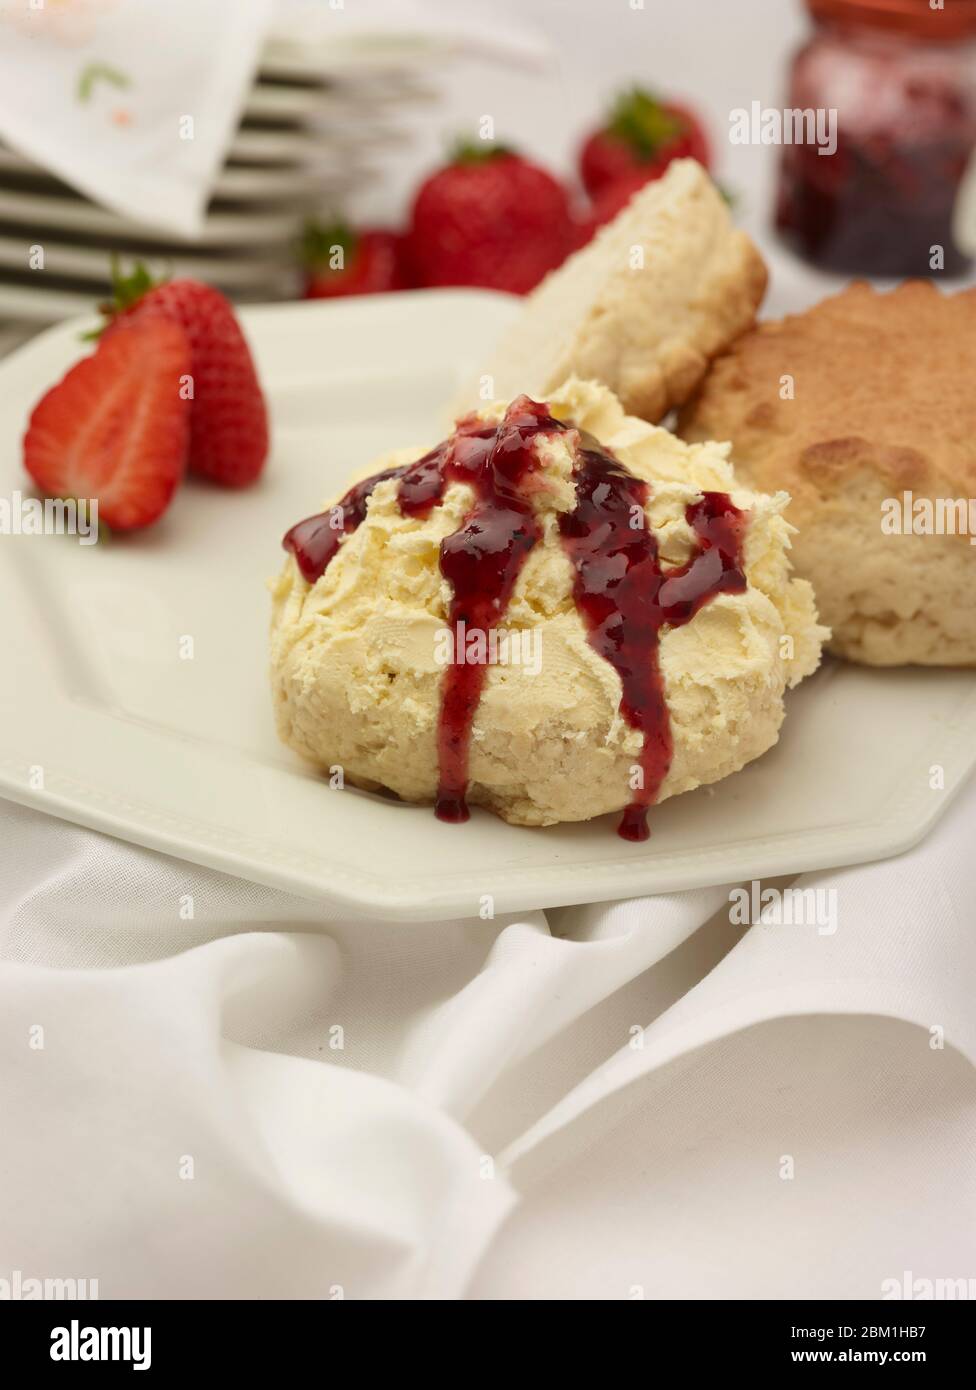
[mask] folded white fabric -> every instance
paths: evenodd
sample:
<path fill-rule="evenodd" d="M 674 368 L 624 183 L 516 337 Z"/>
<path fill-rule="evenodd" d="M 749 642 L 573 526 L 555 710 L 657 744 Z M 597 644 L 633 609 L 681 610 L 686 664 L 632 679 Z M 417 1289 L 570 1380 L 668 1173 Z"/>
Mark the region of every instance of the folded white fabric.
<path fill-rule="evenodd" d="M 207 0 L 47 0 L 0 0 L 0 139 L 97 202 L 138 221 L 190 238 L 200 231 L 206 203 L 239 118 L 272 15 L 272 0 Z"/>
<path fill-rule="evenodd" d="M 429 1298 L 880 1297 L 919 1278 L 975 1278 L 976 1041 L 971 1008 L 976 962 L 973 782 L 923 845 L 894 861 L 805 877 L 796 886 L 833 894 L 831 924 L 734 926 L 727 888 L 500 920 L 407 925 L 331 921 L 318 905 L 192 867 L 0 802 L 0 1101 L 5 1181 L 0 1187 L 0 1276 L 98 1278 L 100 1296 Z"/>

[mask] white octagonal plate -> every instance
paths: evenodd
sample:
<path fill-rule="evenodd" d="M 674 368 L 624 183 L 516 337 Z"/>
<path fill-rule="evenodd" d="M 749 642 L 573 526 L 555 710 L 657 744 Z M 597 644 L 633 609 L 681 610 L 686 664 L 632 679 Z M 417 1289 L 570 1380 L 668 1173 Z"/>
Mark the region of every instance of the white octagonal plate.
<path fill-rule="evenodd" d="M 976 759 L 976 675 L 970 671 L 874 670 L 832 662 L 788 698 L 788 715 L 778 747 L 734 777 L 667 802 L 652 813 L 652 838 L 639 846 L 618 839 L 611 818 L 542 830 L 514 828 L 477 809 L 466 826 L 441 825 L 429 811 L 351 789 L 335 791 L 276 742 L 267 683 L 268 579 L 281 563 L 281 534 L 373 456 L 391 447 L 434 442 L 442 430 L 442 407 L 519 307 L 507 296 L 447 291 L 246 309 L 242 314 L 272 406 L 275 449 L 262 483 L 237 495 L 187 483 L 162 523 L 146 534 L 84 548 L 71 537 L 0 536 L 0 585 L 7 638 L 0 688 L 0 792 L 10 798 L 154 849 L 323 900 L 352 914 L 412 920 L 477 914 L 481 894 L 492 893 L 498 912 L 733 882 L 890 856 L 914 844 L 939 815 Z M 50 330 L 0 364 L 0 497 L 24 487 L 19 441 L 31 405 L 82 351 L 75 322 Z M 944 788 L 933 789 L 931 767 L 944 769 Z M 193 638 L 193 660 L 180 659 L 185 637 Z"/>

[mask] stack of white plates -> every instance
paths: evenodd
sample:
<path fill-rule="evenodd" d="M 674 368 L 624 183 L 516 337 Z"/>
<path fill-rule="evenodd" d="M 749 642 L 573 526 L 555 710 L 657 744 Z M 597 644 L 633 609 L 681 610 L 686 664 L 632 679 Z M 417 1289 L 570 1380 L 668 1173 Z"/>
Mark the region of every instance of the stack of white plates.
<path fill-rule="evenodd" d="M 154 272 L 203 278 L 240 301 L 294 297 L 300 286 L 297 245 L 306 218 L 341 208 L 346 196 L 371 180 L 378 154 L 407 139 L 405 111 L 436 96 L 422 78 L 433 56 L 429 46 L 371 46 L 336 55 L 315 46 L 305 48 L 276 39 L 268 43 L 236 135 L 214 188 L 202 234 L 187 242 L 149 223 L 136 222 L 97 205 L 18 153 L 0 143 L 0 323 L 6 343 L 21 328 L 26 332 L 70 314 L 89 311 L 108 293 L 111 255 L 144 260 Z M 44 246 L 44 273 L 28 269 L 30 246 Z"/>

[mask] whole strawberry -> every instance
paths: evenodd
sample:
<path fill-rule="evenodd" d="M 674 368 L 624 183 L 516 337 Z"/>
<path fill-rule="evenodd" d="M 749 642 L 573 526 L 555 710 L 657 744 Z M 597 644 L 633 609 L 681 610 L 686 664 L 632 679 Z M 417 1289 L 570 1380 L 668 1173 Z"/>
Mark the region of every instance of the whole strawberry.
<path fill-rule="evenodd" d="M 501 146 L 480 143 L 461 145 L 448 165 L 425 180 L 415 197 L 409 240 L 410 259 L 420 284 L 431 286 L 475 286 L 522 294 L 529 292 L 551 270 L 560 265 L 573 246 L 574 232 L 568 195 L 562 185 L 545 170 Z"/>
<path fill-rule="evenodd" d="M 326 298 L 387 292 L 406 288 L 409 283 L 404 264 L 403 237 L 392 231 L 376 228 L 353 230 L 342 222 L 326 226 L 311 221 L 306 227 L 302 247 L 302 256 L 306 269 L 305 298 Z"/>
<path fill-rule="evenodd" d="M 708 142 L 702 124 L 689 108 L 677 102 L 663 102 L 645 91 L 636 88 L 621 95 L 614 104 L 606 124 L 587 138 L 580 151 L 580 174 L 587 192 L 594 199 L 613 183 L 643 174 L 645 182 L 660 177 L 673 159 L 691 157 L 708 168 L 710 156 Z"/>
<path fill-rule="evenodd" d="M 108 332 L 126 319 L 160 315 L 179 323 L 186 335 L 192 356 L 186 392 L 190 400 L 189 470 L 228 487 L 242 487 L 254 481 L 261 473 L 268 455 L 269 438 L 266 406 L 251 354 L 230 303 L 218 290 L 199 281 L 184 278 L 156 284 L 141 265 L 129 277 L 114 276 L 115 300 L 102 308 L 110 320 Z"/>
<path fill-rule="evenodd" d="M 188 448 L 190 407 L 181 390 L 181 380 L 190 371 L 191 355 L 186 335 L 176 322 L 160 316 L 126 321 L 100 341 L 94 353 L 75 364 L 61 381 L 47 391 L 33 410 L 24 439 L 24 467 L 42 491 L 51 497 L 98 499 L 98 521 L 116 530 L 132 530 L 152 524 L 166 510 L 184 473 Z"/>

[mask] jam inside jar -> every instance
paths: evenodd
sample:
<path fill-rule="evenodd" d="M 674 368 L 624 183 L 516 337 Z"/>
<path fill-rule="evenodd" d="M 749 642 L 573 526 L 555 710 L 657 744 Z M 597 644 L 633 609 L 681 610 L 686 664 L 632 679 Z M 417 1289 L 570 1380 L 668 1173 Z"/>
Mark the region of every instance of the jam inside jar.
<path fill-rule="evenodd" d="M 956 204 L 976 143 L 976 0 L 953 0 L 933 9 L 927 0 L 806 0 L 817 29 L 792 62 L 788 107 L 836 112 L 836 151 L 822 154 L 815 143 L 783 145 L 776 217 L 780 236 L 809 263 L 826 270 L 875 276 L 957 275 L 971 267 L 970 255 L 956 242 Z"/>

